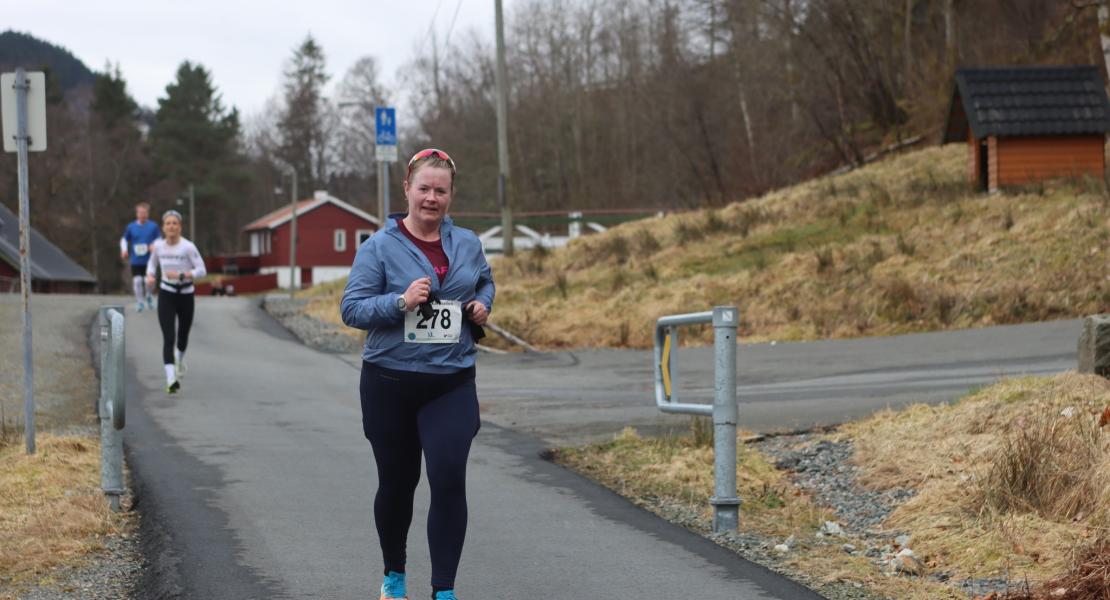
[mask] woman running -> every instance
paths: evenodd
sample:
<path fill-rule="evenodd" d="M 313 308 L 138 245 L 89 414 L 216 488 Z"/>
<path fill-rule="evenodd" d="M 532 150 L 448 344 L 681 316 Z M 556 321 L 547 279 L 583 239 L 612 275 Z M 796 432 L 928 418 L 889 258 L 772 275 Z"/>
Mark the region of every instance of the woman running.
<path fill-rule="evenodd" d="M 163 336 L 163 359 L 168 393 L 175 394 L 181 387 L 181 379 L 186 370 L 184 355 L 194 314 L 194 280 L 206 275 L 206 269 L 202 258 L 194 244 L 181 236 L 182 215 L 174 210 L 170 210 L 163 214 L 163 239 L 156 243 L 147 266 L 147 283 L 153 286 L 157 269 L 161 268 L 161 277 L 158 307 L 158 316 Z"/>
<path fill-rule="evenodd" d="M 454 226 L 447 214 L 455 189 L 455 164 L 445 152 L 429 148 L 412 157 L 403 186 L 408 206 L 407 214 L 391 215 L 382 229 L 359 247 L 340 307 L 345 324 L 366 331 L 360 387 L 364 433 L 370 442 L 377 467 L 378 487 L 374 502 L 374 518 L 385 565 L 380 599 L 406 599 L 406 546 L 423 454 L 431 493 L 427 532 L 430 549 L 433 600 L 455 600 L 455 578 L 467 527 L 466 466 L 471 444 L 480 424 L 475 384 L 475 339 L 480 337 L 494 298 L 494 282 L 479 239 L 473 232 Z"/>

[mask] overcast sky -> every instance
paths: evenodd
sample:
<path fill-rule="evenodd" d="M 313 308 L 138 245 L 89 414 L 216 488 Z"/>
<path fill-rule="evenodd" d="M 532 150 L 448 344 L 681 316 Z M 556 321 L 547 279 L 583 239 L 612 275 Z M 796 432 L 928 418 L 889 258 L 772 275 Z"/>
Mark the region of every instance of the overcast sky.
<path fill-rule="evenodd" d="M 94 70 L 102 70 L 106 61 L 118 62 L 131 93 L 140 104 L 153 108 L 182 60 L 197 61 L 209 69 L 226 105 L 236 105 L 244 115 L 254 114 L 278 91 L 283 64 L 309 32 L 324 49 L 328 71 L 332 76 L 327 93 L 357 59 L 368 54 L 377 58 L 386 84 L 394 82 L 397 69 L 413 57 L 415 49 L 433 25 L 441 40 L 451 29 L 451 39 L 457 41 L 471 28 L 493 39 L 494 0 L 439 0 L 391 2 L 380 0 L 305 0 L 294 2 L 278 0 L 119 0 L 88 1 L 60 0 L 0 0 L 3 27 L 27 33 L 68 49 Z M 505 12 L 511 11 L 513 0 L 504 0 Z"/>

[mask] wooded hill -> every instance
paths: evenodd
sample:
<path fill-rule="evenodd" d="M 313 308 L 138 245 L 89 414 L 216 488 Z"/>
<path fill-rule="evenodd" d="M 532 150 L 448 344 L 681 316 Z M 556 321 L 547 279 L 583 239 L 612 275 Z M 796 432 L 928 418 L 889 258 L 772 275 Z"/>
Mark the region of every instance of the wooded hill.
<path fill-rule="evenodd" d="M 508 15 L 510 193 L 516 211 L 631 208 L 666 209 L 718 207 L 807 179 L 841 165 L 858 165 L 875 148 L 919 136 L 935 141 L 951 94 L 953 70 L 959 65 L 1101 63 L 1097 3 L 1062 0 L 688 0 L 520 0 Z M 226 105 L 206 67 L 183 60 L 155 107 L 142 108 L 130 96 L 118 66 L 95 74 L 85 101 L 50 93 L 50 151 L 36 156 L 31 167 L 32 224 L 97 276 L 103 290 L 118 289 L 123 279 L 114 244 L 136 201 L 150 201 L 156 215 L 176 204 L 191 183 L 196 191 L 196 241 L 206 255 L 244 250 L 240 226 L 288 201 L 288 166 L 296 169 L 303 197 L 320 188 L 372 212 L 376 204 L 371 110 L 375 104 L 397 104 L 402 125 L 401 156 L 428 144 L 446 149 L 460 166 L 455 211 L 496 210 L 497 175 L 492 40 L 459 31 L 453 38 L 432 31 L 401 70 L 397 89 L 384 88 L 374 57 L 363 57 L 343 74 L 331 94 L 325 47 L 309 35 L 290 53 L 274 100 L 244 126 L 236 109 Z M 25 34 L 5 34 L 0 64 L 29 61 L 28 69 L 47 65 L 61 90 L 83 72 L 68 54 L 38 42 L 38 54 L 18 49 L 37 42 Z M 15 160 L 0 161 L 0 202 L 16 206 Z M 394 208 L 399 209 L 403 161 L 393 166 Z M 357 98 L 354 108 L 338 103 Z"/>

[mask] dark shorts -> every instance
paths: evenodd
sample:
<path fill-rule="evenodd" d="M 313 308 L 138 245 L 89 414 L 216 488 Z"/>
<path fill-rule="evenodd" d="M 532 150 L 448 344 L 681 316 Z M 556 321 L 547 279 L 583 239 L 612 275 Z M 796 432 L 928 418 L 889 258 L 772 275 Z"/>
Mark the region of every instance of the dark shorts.
<path fill-rule="evenodd" d="M 133 277 L 143 276 L 145 277 L 147 269 L 147 265 L 137 265 L 131 264 L 131 273 Z"/>

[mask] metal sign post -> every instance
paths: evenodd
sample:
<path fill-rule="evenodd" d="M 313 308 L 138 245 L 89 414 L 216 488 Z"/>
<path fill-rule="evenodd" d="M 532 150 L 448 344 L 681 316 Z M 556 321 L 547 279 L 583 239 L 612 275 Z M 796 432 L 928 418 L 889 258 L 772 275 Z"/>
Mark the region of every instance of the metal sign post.
<path fill-rule="evenodd" d="M 384 228 L 390 205 L 390 188 L 389 179 L 390 163 L 396 162 L 398 158 L 395 108 L 391 107 L 375 107 L 375 134 L 376 142 L 375 155 L 378 162 L 379 172 L 379 204 L 378 208 L 379 226 Z"/>
<path fill-rule="evenodd" d="M 45 91 L 45 76 L 42 72 L 28 73 L 20 68 L 14 73 L 8 73 L 0 76 L 0 84 L 4 145 L 5 151 L 17 153 L 20 237 L 20 273 L 23 321 L 23 344 L 25 439 L 27 454 L 35 454 L 32 332 L 30 306 L 31 283 L 28 163 L 28 151 L 44 151 L 46 146 Z"/>

